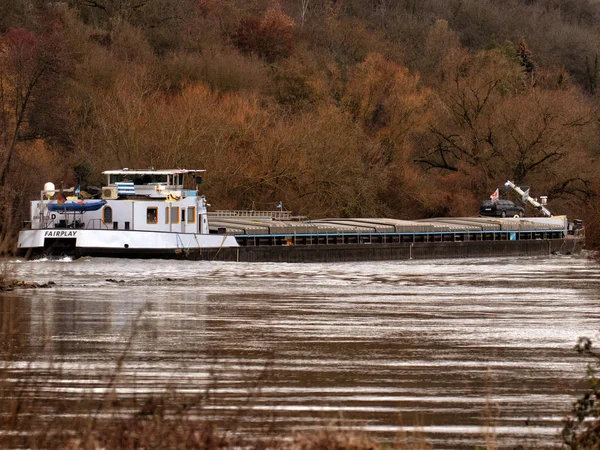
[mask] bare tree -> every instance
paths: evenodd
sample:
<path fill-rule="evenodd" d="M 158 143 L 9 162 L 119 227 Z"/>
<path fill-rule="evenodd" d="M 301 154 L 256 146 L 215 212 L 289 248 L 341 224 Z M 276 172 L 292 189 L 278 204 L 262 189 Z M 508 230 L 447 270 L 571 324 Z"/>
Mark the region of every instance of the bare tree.
<path fill-rule="evenodd" d="M 52 30 L 43 36 L 38 36 L 27 30 L 19 28 L 12 28 L 2 38 L 3 47 L 0 56 L 0 87 L 2 107 L 3 139 L 5 146 L 3 166 L 0 172 L 0 187 L 4 186 L 19 142 L 32 139 L 44 134 L 44 126 L 38 127 L 41 122 L 51 123 L 40 116 L 34 117 L 33 112 L 51 114 L 56 111 L 47 108 L 49 95 L 57 91 L 57 78 L 64 62 L 61 58 L 61 44 Z"/>
<path fill-rule="evenodd" d="M 591 161 L 594 144 L 593 114 L 590 105 L 575 89 L 545 90 L 527 83 L 519 82 L 520 77 L 530 76 L 518 64 L 496 54 L 483 53 L 475 57 L 469 56 L 455 61 L 456 68 L 440 91 L 440 96 L 435 104 L 429 130 L 416 145 L 417 150 L 414 159 L 433 179 L 455 180 L 454 192 L 482 194 L 509 177 L 517 183 L 531 183 L 546 192 L 570 201 L 576 199 L 589 200 L 594 172 L 591 164 L 581 166 L 581 161 Z"/>
<path fill-rule="evenodd" d="M 299 0 L 300 2 L 300 28 L 304 28 L 303 27 L 307 19 L 307 17 L 309 9 L 310 0 Z"/>
<path fill-rule="evenodd" d="M 144 7 L 153 0 L 78 0 L 77 3 L 82 7 L 95 9 L 103 12 L 106 16 L 110 17 L 119 16 L 125 19 L 129 20 L 133 14 Z"/>

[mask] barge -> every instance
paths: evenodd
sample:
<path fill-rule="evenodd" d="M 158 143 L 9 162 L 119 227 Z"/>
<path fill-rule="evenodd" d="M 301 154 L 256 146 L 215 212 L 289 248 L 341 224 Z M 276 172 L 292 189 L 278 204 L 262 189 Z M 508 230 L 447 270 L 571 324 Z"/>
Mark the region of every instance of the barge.
<path fill-rule="evenodd" d="M 559 253 L 567 254 L 579 252 L 584 244 L 583 228 L 579 222 L 569 222 L 566 216 L 524 217 L 475 217 L 404 220 L 380 218 L 333 218 L 314 220 L 296 217 L 285 211 L 208 211 L 207 199 L 198 192 L 202 170 L 123 170 L 105 171 L 106 183 L 98 198 L 78 188 L 58 191 L 52 183 L 46 183 L 39 199 L 30 203 L 30 219 L 19 235 L 18 254 L 27 257 L 47 256 L 149 258 L 162 258 L 259 262 L 304 262 L 371 261 L 442 258 L 538 256 Z M 195 189 L 184 189 L 186 178 L 191 177 Z"/>

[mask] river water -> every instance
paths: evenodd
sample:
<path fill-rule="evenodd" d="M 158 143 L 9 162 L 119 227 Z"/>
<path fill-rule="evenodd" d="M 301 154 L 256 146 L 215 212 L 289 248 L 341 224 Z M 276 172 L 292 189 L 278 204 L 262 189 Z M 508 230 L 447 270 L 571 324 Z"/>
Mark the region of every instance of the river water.
<path fill-rule="evenodd" d="M 50 401 L 55 397 L 88 395 L 101 392 L 119 357 L 125 360 L 115 385 L 120 397 L 152 395 L 167 389 L 188 394 L 211 392 L 203 411 L 214 418 L 243 417 L 245 429 L 260 433 L 267 423 L 283 434 L 329 426 L 365 431 L 377 439 L 392 440 L 403 432 L 423 434 L 434 448 L 472 448 L 485 442 L 485 433 L 493 433 L 501 446 L 560 444 L 559 431 L 572 403 L 583 388 L 587 361 L 572 350 L 579 336 L 595 338 L 600 327 L 600 264 L 583 256 L 543 258 L 477 259 L 360 263 L 292 264 L 201 262 L 179 262 L 156 260 L 89 259 L 55 261 L 9 262 L 9 268 L 22 280 L 57 283 L 52 288 L 7 292 L 0 297 L 3 330 L 16 329 L 12 341 L 16 364 L 23 376 L 60 367 L 54 376 L 45 376 L 38 392 Z"/>

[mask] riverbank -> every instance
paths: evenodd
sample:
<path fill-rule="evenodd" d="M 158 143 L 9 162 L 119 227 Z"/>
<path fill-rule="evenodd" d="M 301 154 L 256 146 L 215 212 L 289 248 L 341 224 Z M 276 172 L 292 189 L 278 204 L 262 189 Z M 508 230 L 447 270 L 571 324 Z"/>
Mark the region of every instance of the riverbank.
<path fill-rule="evenodd" d="M 16 289 L 34 289 L 49 288 L 55 286 L 56 282 L 50 281 L 40 283 L 20 280 L 16 278 L 15 270 L 9 265 L 7 261 L 0 261 L 0 292 L 5 292 L 12 291 Z"/>
<path fill-rule="evenodd" d="M 0 279 L 0 292 L 7 291 L 11 291 L 17 289 L 36 289 L 49 288 L 55 286 L 54 282 L 50 281 L 46 283 L 42 283 L 28 282 L 20 280 L 4 279 Z"/>

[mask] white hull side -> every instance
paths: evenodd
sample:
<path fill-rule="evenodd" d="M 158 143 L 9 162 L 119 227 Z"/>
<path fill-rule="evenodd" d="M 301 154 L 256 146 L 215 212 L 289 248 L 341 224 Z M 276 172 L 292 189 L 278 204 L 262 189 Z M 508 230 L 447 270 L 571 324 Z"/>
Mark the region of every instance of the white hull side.
<path fill-rule="evenodd" d="M 18 249 L 40 248 L 44 246 L 45 238 L 56 239 L 76 239 L 75 248 L 93 248 L 147 250 L 153 249 L 160 250 L 181 250 L 216 248 L 239 247 L 238 243 L 233 236 L 223 235 L 212 235 L 164 232 L 120 230 L 95 230 L 73 229 L 43 229 L 39 230 L 22 230 L 19 234 Z"/>

